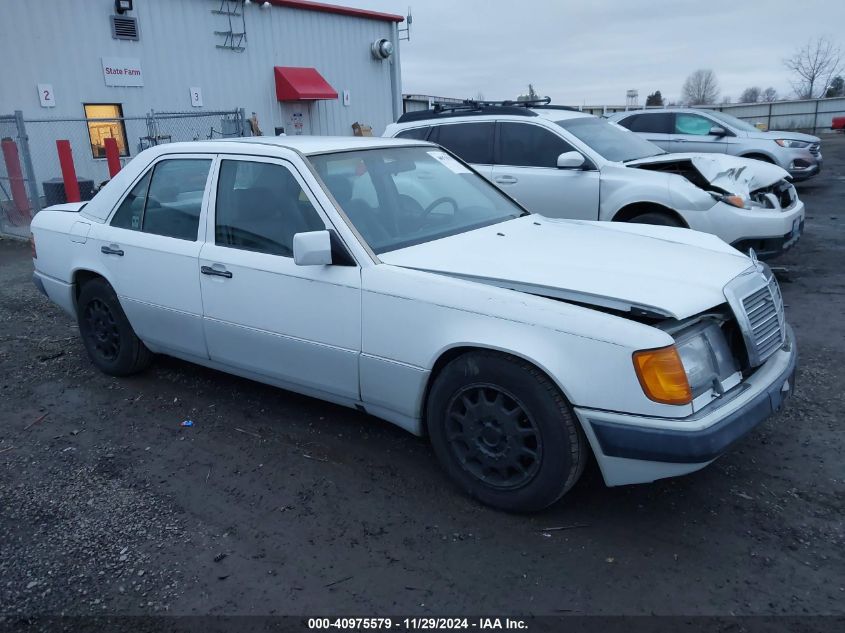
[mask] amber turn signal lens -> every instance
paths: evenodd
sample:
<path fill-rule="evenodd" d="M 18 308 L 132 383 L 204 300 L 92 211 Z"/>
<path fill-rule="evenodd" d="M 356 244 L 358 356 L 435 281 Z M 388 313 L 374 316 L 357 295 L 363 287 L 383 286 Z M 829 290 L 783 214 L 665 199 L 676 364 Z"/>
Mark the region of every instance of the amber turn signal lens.
<path fill-rule="evenodd" d="M 638 351 L 633 354 L 633 361 L 638 378 L 644 392 L 651 400 L 664 404 L 681 405 L 691 403 L 692 395 L 684 367 L 676 348 L 672 346 L 657 349 Z"/>
<path fill-rule="evenodd" d="M 745 200 L 741 196 L 737 195 L 728 195 L 724 196 L 723 200 L 733 206 L 740 208 L 745 208 Z"/>

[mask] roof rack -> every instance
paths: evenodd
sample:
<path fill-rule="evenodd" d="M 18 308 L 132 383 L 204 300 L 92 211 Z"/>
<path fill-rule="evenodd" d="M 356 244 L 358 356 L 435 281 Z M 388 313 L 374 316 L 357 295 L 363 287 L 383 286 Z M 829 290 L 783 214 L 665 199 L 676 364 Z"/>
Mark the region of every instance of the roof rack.
<path fill-rule="evenodd" d="M 510 100 L 498 101 L 476 100 L 465 100 L 459 103 L 443 103 L 435 102 L 432 108 L 418 111 L 407 112 L 400 116 L 397 122 L 401 123 L 443 117 L 472 116 L 483 114 L 502 114 L 533 117 L 538 115 L 530 109 L 538 108 L 574 110 L 574 107 L 551 105 L 549 96 L 541 99 L 527 100 Z"/>

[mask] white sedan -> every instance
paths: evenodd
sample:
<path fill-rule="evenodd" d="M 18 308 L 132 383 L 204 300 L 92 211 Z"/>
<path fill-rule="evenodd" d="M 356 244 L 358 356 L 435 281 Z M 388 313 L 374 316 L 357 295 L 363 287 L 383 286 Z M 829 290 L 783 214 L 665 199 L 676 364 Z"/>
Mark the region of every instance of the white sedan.
<path fill-rule="evenodd" d="M 461 488 L 487 504 L 508 510 L 531 511 L 553 504 L 577 481 L 592 451 L 608 485 L 636 484 L 703 468 L 779 407 L 791 388 L 797 353 L 777 285 L 768 268 L 710 235 L 671 227 L 558 220 L 532 215 L 454 156 L 429 143 L 387 139 L 284 137 L 162 145 L 134 158 L 90 203 L 55 206 L 38 214 L 32 222 L 35 285 L 76 319 L 91 362 L 109 375 L 127 375 L 145 368 L 154 353 L 166 354 L 362 410 L 429 438 L 443 467 Z"/>

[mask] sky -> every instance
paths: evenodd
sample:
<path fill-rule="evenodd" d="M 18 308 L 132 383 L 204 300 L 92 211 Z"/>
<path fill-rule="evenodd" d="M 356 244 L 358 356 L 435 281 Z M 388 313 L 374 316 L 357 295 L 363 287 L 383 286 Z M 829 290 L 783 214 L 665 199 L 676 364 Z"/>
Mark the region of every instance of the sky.
<path fill-rule="evenodd" d="M 845 2 L 838 0 L 571 0 L 325 0 L 332 3 L 406 15 L 409 4 L 413 15 L 410 41 L 401 41 L 402 86 L 404 93 L 467 98 L 483 94 L 486 99 L 508 99 L 526 93 L 530 81 L 538 94 L 551 96 L 554 103 L 577 105 L 625 104 L 626 89 L 638 89 L 640 104 L 651 91 L 660 90 L 665 99 L 679 101 L 684 78 L 698 68 L 711 68 L 716 74 L 722 95 L 736 101 L 747 86 L 774 87 L 783 98 L 790 96 L 789 74 L 782 61 L 810 39 L 827 35 L 845 51 Z"/>

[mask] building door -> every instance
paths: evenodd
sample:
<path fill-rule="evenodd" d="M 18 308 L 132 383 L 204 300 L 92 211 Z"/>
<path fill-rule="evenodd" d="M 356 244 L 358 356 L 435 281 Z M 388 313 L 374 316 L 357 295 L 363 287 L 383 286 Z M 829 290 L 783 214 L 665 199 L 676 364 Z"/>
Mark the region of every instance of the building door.
<path fill-rule="evenodd" d="M 285 132 L 288 136 L 305 135 L 310 135 L 314 133 L 312 130 L 310 113 L 311 107 L 311 102 L 303 101 L 283 103 L 284 122 Z"/>

